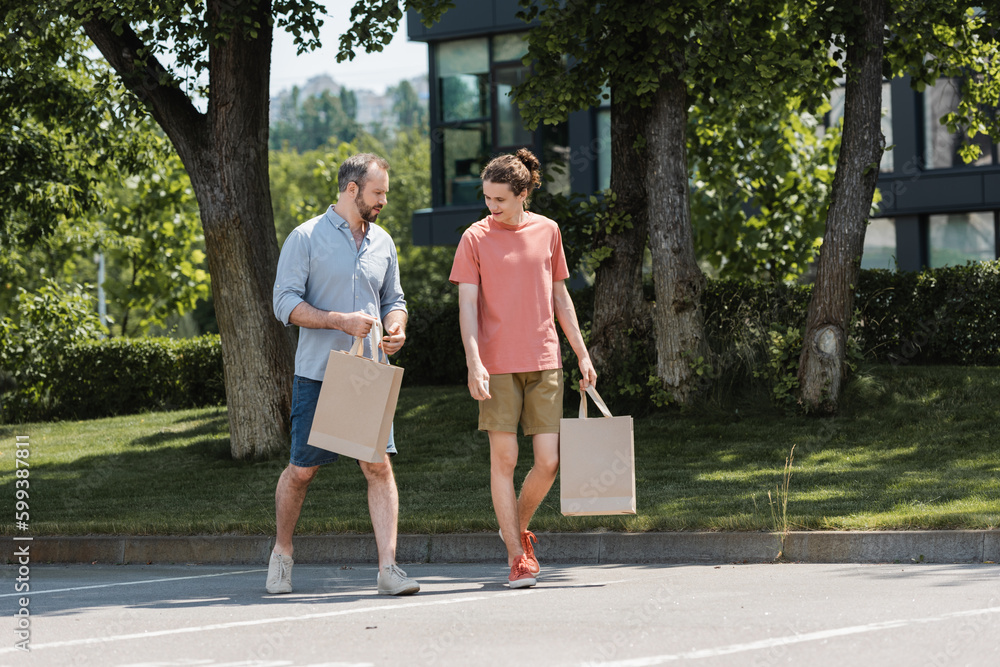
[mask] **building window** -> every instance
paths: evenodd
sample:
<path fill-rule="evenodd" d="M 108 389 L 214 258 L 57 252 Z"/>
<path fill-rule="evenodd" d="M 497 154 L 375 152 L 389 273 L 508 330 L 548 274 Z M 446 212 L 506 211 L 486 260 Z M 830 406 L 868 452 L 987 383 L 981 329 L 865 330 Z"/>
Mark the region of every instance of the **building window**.
<path fill-rule="evenodd" d="M 997 258 L 997 236 L 996 213 L 992 211 L 929 216 L 929 261 L 932 268 L 963 265 L 968 261 L 990 261 Z"/>
<path fill-rule="evenodd" d="M 595 144 L 597 148 L 597 172 L 598 190 L 605 190 L 610 188 L 612 158 L 611 143 L 611 108 L 601 108 L 596 114 L 596 140 Z"/>
<path fill-rule="evenodd" d="M 968 165 L 962 160 L 959 151 L 963 144 L 963 133 L 953 133 L 940 122 L 942 117 L 957 110 L 960 99 L 960 82 L 956 79 L 940 79 L 932 86 L 927 87 L 923 93 L 924 139 L 924 161 L 927 169 L 990 165 L 995 163 L 995 148 L 987 135 L 979 134 L 970 141 L 980 147 L 980 154 L 976 161 Z"/>
<path fill-rule="evenodd" d="M 548 180 L 543 187 L 556 192 L 569 192 L 569 178 L 565 169 L 569 153 L 566 126 L 544 126 L 535 132 L 526 130 L 520 113 L 510 94 L 528 75 L 529 69 L 521 62 L 527 54 L 526 33 L 508 33 L 432 44 L 433 84 L 436 111 L 431 122 L 432 149 L 439 159 L 436 176 L 435 205 L 469 205 L 481 202 L 481 186 L 479 178 L 482 169 L 492 156 L 528 147 L 541 158 Z"/>
<path fill-rule="evenodd" d="M 865 237 L 862 257 L 861 268 L 866 269 L 882 269 L 895 270 L 897 252 L 895 222 L 894 218 L 873 218 L 869 222 Z"/>
<path fill-rule="evenodd" d="M 437 112 L 433 121 L 432 136 L 439 139 L 433 149 L 439 151 L 442 203 L 446 205 L 474 204 L 480 201 L 479 174 L 492 155 L 535 145 L 535 133 L 526 130 L 518 110 L 510 96 L 511 90 L 525 79 L 528 69 L 520 62 L 528 51 L 524 32 L 436 43 L 433 47 L 436 104 Z"/>
<path fill-rule="evenodd" d="M 885 146 L 890 146 L 894 145 L 893 135 L 891 85 L 890 81 L 883 81 L 882 88 L 882 107 L 881 130 L 885 138 Z M 840 123 L 844 115 L 845 89 L 842 85 L 831 91 L 830 98 L 831 110 L 826 114 L 825 127 L 835 127 Z M 893 149 L 883 151 L 879 172 L 885 173 L 894 171 L 894 162 Z"/>

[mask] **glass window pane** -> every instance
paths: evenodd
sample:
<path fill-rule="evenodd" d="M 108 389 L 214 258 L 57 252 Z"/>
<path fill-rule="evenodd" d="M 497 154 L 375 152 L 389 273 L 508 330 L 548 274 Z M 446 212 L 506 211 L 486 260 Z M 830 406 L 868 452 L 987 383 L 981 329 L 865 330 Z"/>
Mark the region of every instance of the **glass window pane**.
<path fill-rule="evenodd" d="M 481 200 L 481 182 L 479 176 L 489 157 L 491 150 L 491 137 L 488 123 L 477 123 L 454 128 L 445 128 L 441 130 L 441 138 L 443 146 L 443 166 L 446 204 L 473 204 Z"/>
<path fill-rule="evenodd" d="M 892 110 L 891 99 L 891 84 L 883 81 L 882 88 L 882 106 L 881 129 L 885 139 L 885 146 L 893 146 Z M 826 127 L 835 127 L 840 124 L 844 116 L 845 94 L 845 88 L 841 86 L 830 92 L 830 102 L 831 108 L 826 117 Z M 893 150 L 887 150 L 883 154 L 880 166 L 880 172 L 892 172 L 894 167 Z M 824 136 L 821 131 L 820 136 Z"/>
<path fill-rule="evenodd" d="M 439 106 L 439 120 L 446 122 L 461 120 L 485 118 L 489 116 L 489 52 L 487 38 L 477 38 L 440 43 L 434 48 Z"/>
<path fill-rule="evenodd" d="M 604 190 L 610 188 L 611 165 L 611 110 L 602 110 L 597 113 L 596 142 L 592 145 L 596 146 L 598 190 Z"/>
<path fill-rule="evenodd" d="M 477 119 L 489 117 L 488 78 L 486 74 L 474 75 L 464 74 L 439 78 L 440 119 L 445 122 Z"/>
<path fill-rule="evenodd" d="M 956 79 L 943 79 L 926 88 L 923 96 L 924 104 L 924 148 L 927 168 L 942 168 L 967 166 L 958 153 L 964 141 L 961 133 L 952 133 L 939 121 L 942 117 L 958 109 L 960 98 L 960 82 Z M 974 139 L 968 140 L 980 146 L 980 156 L 971 165 L 980 166 L 992 164 L 992 143 L 987 135 L 978 134 Z"/>
<path fill-rule="evenodd" d="M 868 269 L 883 269 L 896 270 L 896 246 L 895 223 L 894 218 L 873 218 L 869 222 L 865 237 L 861 268 Z"/>
<path fill-rule="evenodd" d="M 891 92 L 891 84 L 885 81 L 882 86 L 882 108 L 881 129 L 885 139 L 885 146 L 889 147 L 894 144 L 893 137 L 892 115 Z M 892 149 L 884 151 L 879 168 L 881 172 L 890 172 L 894 171 L 893 153 Z"/>
<path fill-rule="evenodd" d="M 924 132 L 926 168 L 946 168 L 962 164 L 958 154 L 959 138 L 956 134 L 950 133 L 946 127 L 940 123 L 940 118 L 957 109 L 959 101 L 959 92 L 957 80 L 952 79 L 943 79 L 926 88 L 923 96 L 925 113 Z"/>
<path fill-rule="evenodd" d="M 493 62 L 500 62 L 516 60 L 520 61 L 527 53 L 528 46 L 526 40 L 527 33 L 507 33 L 509 34 L 498 35 L 493 38 Z"/>
<path fill-rule="evenodd" d="M 546 178 L 542 186 L 549 192 L 554 194 L 571 195 L 571 185 L 569 169 L 570 165 L 570 154 L 568 128 L 567 122 L 556 125 L 545 125 L 541 126 L 542 134 L 542 154 L 541 159 Z"/>
<path fill-rule="evenodd" d="M 496 83 L 496 99 L 497 145 L 499 149 L 517 146 L 526 146 L 531 144 L 533 140 L 533 133 L 525 129 L 521 116 L 510 95 L 513 87 L 521 83 L 528 72 L 524 66 L 499 68 L 495 69 Z"/>
<path fill-rule="evenodd" d="M 930 265 L 934 268 L 949 265 L 954 266 L 963 265 L 968 261 L 990 261 L 996 258 L 997 239 L 992 211 L 969 213 L 930 216 Z"/>
<path fill-rule="evenodd" d="M 437 77 L 444 77 L 459 74 L 484 74 L 489 72 L 489 54 L 487 42 L 485 38 L 470 39 L 444 42 L 437 45 L 435 51 Z"/>

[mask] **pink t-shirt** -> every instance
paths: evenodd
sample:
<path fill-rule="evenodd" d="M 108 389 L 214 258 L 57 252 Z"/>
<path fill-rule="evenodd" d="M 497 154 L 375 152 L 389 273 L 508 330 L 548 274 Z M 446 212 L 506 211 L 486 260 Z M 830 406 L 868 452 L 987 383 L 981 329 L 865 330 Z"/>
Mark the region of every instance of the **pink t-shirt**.
<path fill-rule="evenodd" d="M 554 312 L 553 281 L 565 280 L 569 275 L 558 225 L 546 217 L 526 211 L 521 226 L 512 227 L 496 221 L 490 216 L 471 225 L 464 233 L 458 247 L 450 276 L 450 282 L 479 285 L 478 306 L 478 341 L 481 361 L 490 374 L 518 373 L 561 368 L 561 356 Z"/>

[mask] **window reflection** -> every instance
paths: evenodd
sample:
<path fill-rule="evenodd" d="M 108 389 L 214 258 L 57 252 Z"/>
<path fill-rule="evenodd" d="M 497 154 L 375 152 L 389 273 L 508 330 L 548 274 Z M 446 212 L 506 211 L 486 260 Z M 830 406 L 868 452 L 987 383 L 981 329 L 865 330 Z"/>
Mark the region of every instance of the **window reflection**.
<path fill-rule="evenodd" d="M 491 147 L 489 124 L 481 123 L 451 128 L 447 128 L 442 131 L 445 196 L 446 202 L 450 204 L 474 204 L 480 201 L 481 182 L 478 177 L 489 158 Z"/>
<path fill-rule="evenodd" d="M 882 107 L 881 130 L 885 139 L 885 147 L 894 145 L 892 119 L 891 83 L 885 80 L 882 85 L 881 101 Z M 831 91 L 830 98 L 831 108 L 826 117 L 826 127 L 836 127 L 842 120 L 844 115 L 845 89 L 842 85 Z M 894 171 L 894 156 L 892 150 L 885 150 L 880 163 L 880 172 L 886 173 Z"/>
<path fill-rule="evenodd" d="M 439 44 L 435 50 L 439 100 L 439 119 L 446 122 L 465 120 L 481 119 L 489 115 L 488 87 L 489 65 L 488 45 L 485 39 L 470 39 Z"/>
<path fill-rule="evenodd" d="M 962 133 L 953 133 L 941 122 L 941 118 L 957 110 L 960 102 L 960 82 L 956 79 L 941 79 L 932 86 L 926 88 L 923 96 L 924 106 L 924 152 L 926 168 L 944 168 L 966 166 L 959 153 L 964 141 L 970 141 L 979 146 L 981 153 L 975 162 L 968 164 L 978 166 L 993 164 L 992 144 L 988 136 L 981 134 L 972 139 L 963 139 Z"/>
<path fill-rule="evenodd" d="M 527 68 L 520 66 L 504 66 L 495 68 L 496 86 L 496 102 L 497 106 L 496 127 L 498 149 L 503 150 L 508 148 L 531 145 L 534 133 L 525 129 L 522 118 L 510 95 L 514 87 L 522 83 L 527 73 Z"/>
<path fill-rule="evenodd" d="M 953 266 L 963 265 L 968 261 L 990 261 L 995 259 L 997 246 L 996 232 L 993 212 L 976 212 L 970 213 L 939 215 L 930 216 L 929 238 L 930 244 L 930 266 L 934 268 L 948 265 Z"/>
<path fill-rule="evenodd" d="M 891 218 L 873 218 L 869 222 L 866 232 L 862 257 L 861 268 L 866 269 L 881 269 L 896 270 L 896 247 L 895 220 Z"/>

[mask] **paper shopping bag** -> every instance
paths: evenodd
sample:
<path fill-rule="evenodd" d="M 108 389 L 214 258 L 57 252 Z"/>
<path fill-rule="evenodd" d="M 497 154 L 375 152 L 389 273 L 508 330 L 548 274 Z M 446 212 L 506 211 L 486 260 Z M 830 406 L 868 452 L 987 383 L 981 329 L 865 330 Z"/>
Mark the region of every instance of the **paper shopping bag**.
<path fill-rule="evenodd" d="M 636 513 L 636 499 L 633 424 L 631 416 L 613 417 L 594 387 L 588 387 L 587 391 L 603 413 L 604 417 L 588 419 L 586 394 L 582 391 L 579 419 L 560 419 L 560 489 L 561 511 L 563 515 L 604 515 Z"/>
<path fill-rule="evenodd" d="M 382 336 L 381 325 L 373 326 L 372 359 L 364 356 L 364 338 L 356 338 L 350 352 L 331 350 L 311 430 L 307 442 L 311 445 L 366 462 L 381 462 L 385 453 L 400 389 L 403 369 L 389 364 L 386 355 L 384 364 L 378 361 L 379 353 L 378 343 Z"/>

